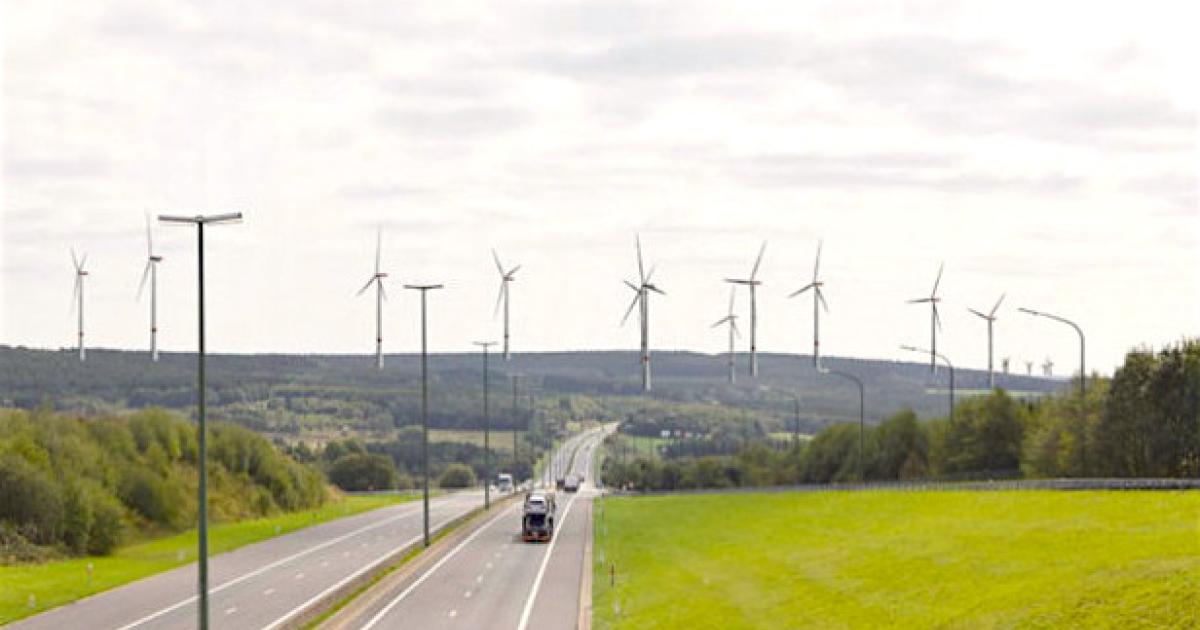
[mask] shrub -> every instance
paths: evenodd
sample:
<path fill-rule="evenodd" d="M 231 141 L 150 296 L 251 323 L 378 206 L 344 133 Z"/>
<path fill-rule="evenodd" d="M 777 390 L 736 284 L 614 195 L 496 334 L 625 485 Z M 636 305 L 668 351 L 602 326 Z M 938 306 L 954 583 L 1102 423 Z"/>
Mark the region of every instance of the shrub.
<path fill-rule="evenodd" d="M 473 471 L 467 466 L 460 464 L 451 464 L 446 469 L 438 479 L 438 485 L 443 488 L 467 488 L 475 485 L 476 479 Z"/>
<path fill-rule="evenodd" d="M 342 456 L 330 466 L 328 473 L 330 481 L 343 490 L 350 491 L 359 491 L 382 490 L 394 488 L 396 484 L 396 474 L 395 467 L 391 459 L 385 456 L 375 454 L 351 453 Z"/>

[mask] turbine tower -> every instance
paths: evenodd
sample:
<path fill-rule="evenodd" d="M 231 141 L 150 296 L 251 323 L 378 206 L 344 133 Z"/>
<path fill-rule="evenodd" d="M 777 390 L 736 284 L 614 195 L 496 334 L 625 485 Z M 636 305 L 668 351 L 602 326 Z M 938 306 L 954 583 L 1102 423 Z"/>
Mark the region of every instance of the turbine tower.
<path fill-rule="evenodd" d="M 649 338 L 649 295 L 651 291 L 664 295 L 666 294 L 651 282 L 654 271 L 653 266 L 648 273 L 645 272 L 639 235 L 635 240 L 639 277 L 638 285 L 625 280 L 626 285 L 635 292 L 635 296 L 621 322 L 624 326 L 635 306 L 639 308 L 639 312 L 642 376 L 643 391 L 651 391 L 651 380 Z"/>
<path fill-rule="evenodd" d="M 941 329 L 941 323 L 937 305 L 941 299 L 937 294 L 938 289 L 944 268 L 944 263 L 942 263 L 939 269 L 933 288 L 929 297 L 910 300 L 907 303 L 929 303 L 931 306 L 931 344 L 930 349 L 931 371 L 936 374 L 937 331 Z"/>
<path fill-rule="evenodd" d="M 500 285 L 493 316 L 496 317 L 503 302 L 504 317 L 503 324 L 503 355 L 506 362 L 511 360 L 510 347 L 509 343 L 510 333 L 509 285 L 515 278 L 515 274 L 522 266 L 518 265 L 506 271 L 496 251 L 493 248 L 492 252 L 496 267 L 500 276 Z"/>
<path fill-rule="evenodd" d="M 154 253 L 150 218 L 147 213 L 146 220 L 147 252 L 148 252 L 146 265 L 138 288 L 137 297 L 139 302 L 148 278 L 150 282 L 150 348 L 152 361 L 158 362 L 157 335 L 157 265 L 164 259 Z"/>
<path fill-rule="evenodd" d="M 743 285 L 749 287 L 750 297 L 750 377 L 757 377 L 758 373 L 756 346 L 756 288 L 763 283 L 756 278 L 767 243 L 765 240 L 761 246 L 750 275 L 748 279 L 740 279 L 726 278 L 725 281 L 736 285 Z"/>
<path fill-rule="evenodd" d="M 715 328 L 723 324 L 728 324 L 729 346 L 728 367 L 729 371 L 728 378 L 730 384 L 734 384 L 736 380 L 735 347 L 735 338 L 741 335 L 738 330 L 736 322 L 737 316 L 734 312 L 734 306 L 736 294 L 736 288 L 732 288 L 730 292 L 729 306 L 727 315 L 713 324 L 711 328 Z"/>
<path fill-rule="evenodd" d="M 1010 370 L 1010 363 L 1011 359 L 1007 356 L 1002 359 L 1002 370 L 1005 375 L 1009 374 Z"/>
<path fill-rule="evenodd" d="M 384 358 L 382 346 L 382 305 L 386 297 L 383 281 L 389 274 L 381 271 L 381 229 L 377 229 L 377 242 L 374 273 L 357 293 L 356 297 L 361 295 L 374 283 L 376 290 L 376 359 L 377 369 L 382 370 L 384 366 Z"/>
<path fill-rule="evenodd" d="M 1049 377 L 1053 376 L 1053 368 L 1054 362 L 1048 357 L 1042 365 L 1043 373 L 1045 377 Z"/>
<path fill-rule="evenodd" d="M 1034 362 L 1030 360 L 1026 360 L 1025 363 L 1027 371 L 1027 376 L 1031 376 L 1034 363 Z"/>
<path fill-rule="evenodd" d="M 996 313 L 1004 299 L 1006 294 L 1002 294 L 994 306 L 987 315 L 977 310 L 968 308 L 970 312 L 983 319 L 987 322 L 988 344 L 988 377 L 989 389 L 994 389 L 995 385 L 993 366 L 993 325 L 996 319 Z M 1004 367 L 1006 373 L 1007 371 L 1007 357 L 1004 361 Z"/>
<path fill-rule="evenodd" d="M 795 297 L 811 289 L 813 290 L 814 331 L 813 336 L 813 365 L 819 369 L 819 315 L 821 306 L 828 314 L 828 308 L 823 293 L 824 282 L 819 279 L 819 266 L 823 242 L 819 241 L 815 262 L 812 282 L 789 295 L 789 298 Z"/>
<path fill-rule="evenodd" d="M 86 360 L 86 352 L 84 342 L 84 279 L 89 273 L 85 268 L 87 257 L 85 253 L 82 259 L 77 258 L 76 253 L 72 247 L 71 254 L 75 270 L 75 280 L 72 301 L 72 309 L 77 311 L 78 321 L 77 335 L 79 360 L 82 362 Z"/>

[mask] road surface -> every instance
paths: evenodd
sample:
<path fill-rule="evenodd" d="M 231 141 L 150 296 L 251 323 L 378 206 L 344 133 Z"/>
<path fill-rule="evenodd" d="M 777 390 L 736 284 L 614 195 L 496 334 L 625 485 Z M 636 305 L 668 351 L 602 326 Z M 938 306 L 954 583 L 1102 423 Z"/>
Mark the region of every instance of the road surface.
<path fill-rule="evenodd" d="M 397 548 L 421 539 L 422 531 L 422 506 L 419 500 L 321 524 L 210 558 L 209 568 L 210 600 L 210 628 L 255 629 L 278 627 L 303 610 L 321 594 L 363 572 Z M 69 628 L 115 629 L 119 630 L 174 628 L 191 630 L 197 627 L 196 585 L 197 571 L 194 563 L 81 600 L 11 624 L 13 630 L 59 630 Z M 482 491 L 471 491 L 431 499 L 431 528 L 438 527 L 482 505 Z"/>
<path fill-rule="evenodd" d="M 578 493 L 559 493 L 557 530 L 551 543 L 523 543 L 520 539 L 521 505 L 513 505 L 502 509 L 425 571 L 400 582 L 386 585 L 391 591 L 348 618 L 330 620 L 335 627 L 365 630 L 388 628 L 451 628 L 523 630 L 527 628 L 562 629 L 575 627 L 578 619 L 580 586 L 585 567 L 583 563 L 592 499 L 596 492 L 590 475 L 595 451 L 606 434 L 604 429 L 596 429 L 571 439 L 559 450 L 558 466 L 548 466 L 541 479 L 553 487 L 553 469 L 588 475 L 586 481 Z"/>

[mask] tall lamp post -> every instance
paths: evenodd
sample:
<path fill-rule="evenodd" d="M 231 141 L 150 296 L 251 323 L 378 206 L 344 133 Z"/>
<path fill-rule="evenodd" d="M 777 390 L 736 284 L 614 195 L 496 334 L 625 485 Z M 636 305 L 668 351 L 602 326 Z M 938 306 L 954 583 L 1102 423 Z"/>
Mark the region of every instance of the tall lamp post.
<path fill-rule="evenodd" d="M 485 477 L 484 489 L 485 493 L 485 510 L 490 509 L 490 482 L 492 475 L 491 471 L 489 437 L 490 431 L 489 400 L 489 383 L 488 350 L 490 346 L 497 345 L 492 341 L 477 341 L 473 343 L 482 349 L 483 363 L 483 403 L 484 425 Z"/>
<path fill-rule="evenodd" d="M 1080 472 L 1086 474 L 1087 463 L 1086 444 L 1086 360 L 1085 336 L 1080 327 L 1072 321 L 1060 316 L 1019 306 L 1018 311 L 1034 316 L 1050 319 L 1067 325 L 1073 328 L 1079 336 L 1080 346 L 1080 381 L 1079 385 L 1080 399 L 1080 450 L 1083 470 Z"/>
<path fill-rule="evenodd" d="M 793 445 L 799 445 L 799 433 L 801 410 L 801 400 L 799 395 L 793 395 L 795 405 L 794 406 L 795 418 L 794 416 L 793 437 Z"/>
<path fill-rule="evenodd" d="M 513 471 L 515 483 L 520 483 L 518 472 L 519 465 L 518 448 L 518 431 L 519 427 L 518 416 L 518 385 L 520 374 L 511 374 L 512 386 L 512 406 L 513 438 Z"/>
<path fill-rule="evenodd" d="M 243 217 L 240 212 L 205 216 L 201 215 L 185 216 L 159 215 L 159 222 L 178 225 L 195 225 L 197 229 L 198 261 L 198 386 L 198 531 L 198 590 L 199 628 L 204 630 L 208 629 L 208 542 L 207 519 L 206 418 L 205 327 L 204 257 L 204 225 L 215 225 L 239 222 Z"/>
<path fill-rule="evenodd" d="M 865 388 L 861 379 L 849 373 L 840 370 L 818 366 L 818 372 L 825 374 L 833 374 L 847 379 L 853 382 L 858 388 L 860 395 L 860 434 L 858 458 L 858 472 L 860 484 L 865 482 L 864 465 L 865 433 Z"/>
<path fill-rule="evenodd" d="M 421 398 L 421 412 L 423 437 L 422 444 L 423 502 L 423 541 L 425 547 L 429 547 L 431 543 L 429 529 L 429 476 L 428 453 L 428 414 L 427 323 L 427 316 L 426 299 L 428 291 L 444 288 L 442 284 L 413 285 L 407 284 L 403 288 L 421 292 L 421 375 L 422 379 Z"/>
<path fill-rule="evenodd" d="M 954 366 L 945 355 L 915 346 L 904 345 L 900 347 L 907 351 L 929 354 L 945 362 L 949 370 L 949 420 L 953 424 L 955 413 L 955 373 Z"/>

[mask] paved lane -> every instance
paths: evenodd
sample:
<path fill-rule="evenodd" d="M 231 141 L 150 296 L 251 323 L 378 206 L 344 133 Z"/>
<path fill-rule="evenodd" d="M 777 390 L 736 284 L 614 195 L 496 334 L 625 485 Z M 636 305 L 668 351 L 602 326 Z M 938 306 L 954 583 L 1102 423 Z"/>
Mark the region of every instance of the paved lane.
<path fill-rule="evenodd" d="M 421 502 L 416 501 L 330 522 L 242 548 L 210 559 L 210 622 L 214 628 L 256 629 L 277 627 L 292 618 L 322 595 L 369 569 L 398 548 L 420 539 L 422 523 Z M 66 628 L 121 629 L 195 628 L 198 615 L 196 603 L 196 566 L 192 564 L 120 587 L 12 624 L 14 630 L 56 630 Z M 439 527 L 481 505 L 482 491 L 472 491 L 431 499 L 431 528 Z"/>
<path fill-rule="evenodd" d="M 594 490 L 589 479 L 578 494 L 559 493 L 557 534 L 550 544 L 528 544 L 520 541 L 520 504 L 503 509 L 424 572 L 391 587 L 395 589 L 347 626 L 364 630 L 401 627 L 422 628 L 571 628 L 576 624 L 584 545 L 588 544 L 586 522 L 590 515 L 590 503 Z M 568 440 L 555 456 L 562 470 L 578 474 L 590 470 L 595 450 L 605 433 L 595 429 Z M 540 480 L 553 485 L 553 467 L 548 466 Z"/>

